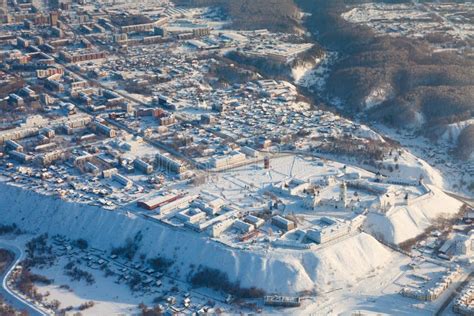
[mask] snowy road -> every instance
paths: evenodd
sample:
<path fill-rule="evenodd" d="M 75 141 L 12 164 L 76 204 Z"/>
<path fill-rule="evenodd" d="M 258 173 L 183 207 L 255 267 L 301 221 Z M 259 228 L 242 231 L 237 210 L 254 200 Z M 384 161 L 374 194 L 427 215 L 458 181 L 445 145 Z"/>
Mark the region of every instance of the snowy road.
<path fill-rule="evenodd" d="M 10 245 L 4 244 L 0 242 L 0 248 L 5 249 L 14 253 L 15 257 L 14 261 L 12 263 L 4 273 L 0 275 L 2 281 L 2 285 L 0 289 L 0 294 L 10 305 L 19 310 L 25 310 L 28 314 L 32 316 L 43 315 L 48 315 L 48 314 L 40 310 L 33 304 L 25 300 L 9 289 L 7 282 L 8 277 L 23 257 L 23 254 L 20 249 L 14 246 Z"/>

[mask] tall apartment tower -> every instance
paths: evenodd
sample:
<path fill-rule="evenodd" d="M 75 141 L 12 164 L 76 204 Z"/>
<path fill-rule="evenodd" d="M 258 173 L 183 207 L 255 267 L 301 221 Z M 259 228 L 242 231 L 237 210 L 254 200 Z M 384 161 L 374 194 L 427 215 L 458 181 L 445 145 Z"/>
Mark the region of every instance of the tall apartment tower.
<path fill-rule="evenodd" d="M 9 0 L 0 0 L 0 15 L 6 15 L 8 12 L 8 3 L 7 1 Z"/>
<path fill-rule="evenodd" d="M 58 21 L 59 15 L 57 11 L 54 11 L 50 13 L 50 25 L 53 27 L 57 27 L 58 25 Z"/>

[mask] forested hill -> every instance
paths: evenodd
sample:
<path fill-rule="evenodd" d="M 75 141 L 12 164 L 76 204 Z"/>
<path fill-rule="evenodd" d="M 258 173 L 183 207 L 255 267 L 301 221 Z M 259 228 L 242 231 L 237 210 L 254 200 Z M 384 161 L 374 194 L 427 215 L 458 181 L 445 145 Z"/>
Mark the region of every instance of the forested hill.
<path fill-rule="evenodd" d="M 175 4 L 189 6 L 216 6 L 222 8 L 223 12 L 232 20 L 232 27 L 239 29 L 261 29 L 265 28 L 277 32 L 293 32 L 299 29 L 299 11 L 293 0 L 173 0 Z"/>
<path fill-rule="evenodd" d="M 361 0 L 295 0 L 302 10 L 313 14 L 306 20 L 306 26 L 315 36 L 317 41 L 327 48 L 337 50 L 342 58 L 335 64 L 327 81 L 326 93 L 345 102 L 347 113 L 366 114 L 370 119 L 374 119 L 396 127 L 413 127 L 433 138 L 448 125 L 474 117 L 474 60 L 472 52 L 455 50 L 433 50 L 433 41 L 441 40 L 439 34 L 418 39 L 377 34 L 369 27 L 348 22 L 342 18 L 341 14 L 349 10 L 352 5 L 370 2 Z M 373 92 L 384 88 L 389 90 L 385 100 L 373 107 L 368 106 L 367 99 Z M 409 1 L 389 1 L 393 2 L 411 2 Z"/>

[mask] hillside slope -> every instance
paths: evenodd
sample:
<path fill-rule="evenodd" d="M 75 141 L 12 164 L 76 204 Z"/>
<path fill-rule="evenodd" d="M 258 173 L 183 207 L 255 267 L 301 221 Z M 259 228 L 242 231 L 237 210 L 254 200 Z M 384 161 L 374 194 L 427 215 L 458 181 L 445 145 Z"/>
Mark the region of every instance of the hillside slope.
<path fill-rule="evenodd" d="M 179 230 L 123 212 L 113 212 L 87 205 L 65 202 L 51 196 L 45 196 L 0 182 L 0 216 L 5 224 L 16 223 L 20 228 L 38 233 L 59 234 L 67 236 L 73 239 L 84 238 L 94 247 L 107 250 L 122 245 L 128 237 L 133 237 L 140 231 L 143 236 L 138 253 L 145 254 L 149 258 L 159 255 L 172 259 L 175 263 L 174 267 L 179 267 L 178 277 L 185 279 L 190 271 L 190 265 L 197 267 L 201 265 L 223 270 L 231 280 L 239 280 L 242 287 L 259 287 L 270 293 L 294 293 L 307 290 L 322 289 L 332 289 L 327 280 L 334 279 L 343 283 L 350 283 L 369 274 L 371 270 L 393 260 L 398 254 L 392 252 L 378 242 L 368 234 L 363 233 L 319 251 L 295 251 L 280 249 L 255 252 L 231 248 L 210 240 L 206 236 L 187 231 Z M 346 264 L 352 267 L 348 272 Z"/>

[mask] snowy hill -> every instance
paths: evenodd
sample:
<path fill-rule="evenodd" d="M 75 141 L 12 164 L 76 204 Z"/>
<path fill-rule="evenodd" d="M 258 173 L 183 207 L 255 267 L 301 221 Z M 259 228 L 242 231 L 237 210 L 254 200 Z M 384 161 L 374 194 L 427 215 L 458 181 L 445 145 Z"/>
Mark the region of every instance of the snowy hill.
<path fill-rule="evenodd" d="M 65 235 L 73 239 L 84 238 L 94 247 L 107 250 L 114 246 L 122 245 L 128 237 L 133 237 L 140 231 L 143 235 L 139 252 L 151 257 L 159 254 L 173 259 L 180 268 L 179 276 L 185 280 L 191 264 L 195 266 L 203 265 L 225 271 L 231 280 L 240 280 L 242 287 L 256 286 L 269 292 L 282 293 L 293 293 L 305 290 L 327 290 L 333 288 L 334 284 L 345 284 L 365 277 L 374 269 L 385 264 L 398 255 L 382 245 L 369 235 L 364 233 L 354 236 L 317 251 L 308 250 L 298 251 L 279 249 L 268 251 L 250 251 L 232 248 L 210 240 L 206 236 L 187 231 L 182 231 L 132 215 L 124 211 L 111 212 L 98 207 L 66 202 L 51 196 L 45 196 L 0 182 L 0 214 L 3 223 L 16 223 L 22 228 L 33 232 Z"/>

